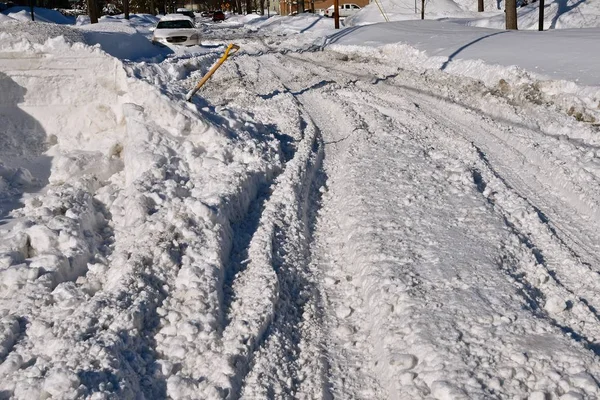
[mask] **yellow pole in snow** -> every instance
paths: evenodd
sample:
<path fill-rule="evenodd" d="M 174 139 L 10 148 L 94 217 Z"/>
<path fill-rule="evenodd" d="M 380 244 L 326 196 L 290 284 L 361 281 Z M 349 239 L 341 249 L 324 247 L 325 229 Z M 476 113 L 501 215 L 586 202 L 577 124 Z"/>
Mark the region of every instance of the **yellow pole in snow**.
<path fill-rule="evenodd" d="M 386 22 L 390 22 L 387 16 L 384 11 L 382 6 L 378 0 L 375 0 L 375 2 L 377 5 Z"/>
<path fill-rule="evenodd" d="M 205 75 L 192 90 L 190 90 L 186 96 L 186 100 L 190 101 L 193 96 L 206 82 L 212 75 L 224 62 L 229 56 L 234 54 L 241 48 L 234 44 L 229 44 L 224 54 L 217 62 Z"/>

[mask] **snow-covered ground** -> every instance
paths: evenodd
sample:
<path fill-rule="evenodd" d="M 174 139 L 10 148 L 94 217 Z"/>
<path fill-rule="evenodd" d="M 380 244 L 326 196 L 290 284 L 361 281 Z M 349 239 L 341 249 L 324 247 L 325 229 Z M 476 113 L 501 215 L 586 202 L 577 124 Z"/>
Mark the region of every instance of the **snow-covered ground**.
<path fill-rule="evenodd" d="M 336 32 L 332 20 L 308 15 L 293 17 L 234 16 L 219 24 L 197 18 L 204 45 L 184 49 L 155 47 L 148 41 L 155 16 L 108 17 L 91 26 L 85 18 L 63 23 L 57 14 L 41 9 L 36 24 L 28 20 L 28 8 L 0 13 L 0 398 L 114 399 L 293 399 L 594 399 L 600 397 L 600 81 L 597 48 L 599 4 L 558 0 L 547 5 L 548 27 L 565 28 L 541 32 L 499 30 L 504 13 L 486 1 L 486 14 L 473 13 L 469 1 L 432 0 L 427 5 L 428 21 L 414 21 L 414 5 L 392 0 L 381 3 L 393 22 L 384 23 L 375 3 L 345 22 L 348 28 Z M 211 68 L 231 41 L 241 46 L 189 103 L 184 95 Z M 533 27 L 536 4 L 519 9 L 521 20 Z"/>

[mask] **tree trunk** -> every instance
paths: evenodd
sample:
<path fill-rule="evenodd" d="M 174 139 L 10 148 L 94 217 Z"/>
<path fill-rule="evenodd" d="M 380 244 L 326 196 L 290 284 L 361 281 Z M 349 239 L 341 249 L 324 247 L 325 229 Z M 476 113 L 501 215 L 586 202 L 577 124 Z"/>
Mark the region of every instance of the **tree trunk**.
<path fill-rule="evenodd" d="M 483 12 L 484 10 L 484 0 L 478 0 L 478 12 Z"/>
<path fill-rule="evenodd" d="M 421 19 L 424 20 L 425 12 L 425 0 L 421 0 Z"/>
<path fill-rule="evenodd" d="M 150 3 L 150 14 L 155 15 L 156 15 L 156 11 L 155 0 L 150 0 L 149 5 Z"/>
<path fill-rule="evenodd" d="M 334 0 L 334 27 L 335 29 L 339 29 L 340 28 L 339 19 L 339 0 Z"/>
<path fill-rule="evenodd" d="M 260 8 L 261 12 L 260 10 L 261 15 L 262 15 L 266 14 L 264 13 L 265 7 L 265 0 L 260 0 Z"/>
<path fill-rule="evenodd" d="M 505 4 L 506 4 L 505 12 L 506 16 L 506 30 L 518 30 L 517 23 L 517 13 L 516 0 L 506 0 Z"/>
<path fill-rule="evenodd" d="M 96 0 L 87 0 L 88 8 L 88 13 L 90 17 L 90 22 L 91 24 L 98 23 L 98 16 L 97 9 Z"/>
<path fill-rule="evenodd" d="M 539 0 L 539 24 L 538 29 L 539 31 L 543 31 L 544 29 L 544 0 Z"/>
<path fill-rule="evenodd" d="M 124 12 L 125 19 L 129 20 L 130 16 L 129 13 L 129 0 L 123 0 L 123 4 Z"/>
<path fill-rule="evenodd" d="M 30 4 L 31 18 L 32 21 L 35 21 L 34 12 L 35 4 L 35 0 L 30 0 Z"/>

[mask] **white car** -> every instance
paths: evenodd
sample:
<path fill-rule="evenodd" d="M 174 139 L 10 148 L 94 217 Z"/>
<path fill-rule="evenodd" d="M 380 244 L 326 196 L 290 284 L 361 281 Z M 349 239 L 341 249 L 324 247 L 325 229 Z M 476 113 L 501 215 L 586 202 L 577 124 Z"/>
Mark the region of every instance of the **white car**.
<path fill-rule="evenodd" d="M 352 15 L 358 12 L 361 8 L 361 7 L 353 3 L 346 3 L 344 4 L 340 4 L 339 7 L 339 16 L 342 17 L 347 17 Z M 327 10 L 326 8 L 324 15 L 327 17 L 334 17 L 334 6 L 330 6 Z"/>
<path fill-rule="evenodd" d="M 152 41 L 154 44 L 165 45 L 183 45 L 188 46 L 199 45 L 201 44 L 199 31 L 196 28 L 192 19 L 182 14 L 167 14 L 159 20 L 156 27 L 151 29 L 153 32 Z"/>

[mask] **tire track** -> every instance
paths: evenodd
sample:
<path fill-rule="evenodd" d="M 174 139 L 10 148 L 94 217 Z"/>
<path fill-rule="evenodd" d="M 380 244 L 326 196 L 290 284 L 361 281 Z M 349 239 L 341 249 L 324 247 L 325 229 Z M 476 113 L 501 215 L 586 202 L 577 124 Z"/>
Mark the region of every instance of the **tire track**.
<path fill-rule="evenodd" d="M 519 270 L 510 273 L 513 279 L 523 272 L 528 277 L 524 280 L 518 279 L 524 293 L 538 293 L 527 297 L 527 301 L 532 304 L 532 311 L 549 316 L 551 324 L 558 327 L 566 334 L 572 336 L 595 352 L 597 346 L 592 338 L 597 338 L 600 326 L 595 304 L 599 300 L 597 295 L 598 277 L 558 235 L 557 231 L 553 229 L 543 211 L 518 192 L 491 165 L 483 151 L 474 144 L 469 145 L 466 141 L 473 140 L 484 142 L 481 137 L 473 139 L 459 128 L 451 139 L 441 137 L 434 140 L 445 142 L 448 149 L 456 148 L 459 156 L 471 153 L 470 158 L 474 166 L 473 180 L 481 192 L 505 220 L 507 225 L 519 239 L 527 250 L 518 257 Z M 570 277 L 574 270 L 588 277 L 584 279 Z M 521 188 L 528 187 L 521 182 L 521 178 L 510 178 Z M 445 117 L 441 116 L 447 126 L 454 124 Z M 418 101 L 422 105 L 428 101 L 422 96 Z M 487 136 L 495 137 L 492 130 Z M 435 114 L 436 124 L 440 116 Z M 572 322 L 572 315 L 577 316 Z M 542 284 L 535 283 L 541 279 Z"/>
<path fill-rule="evenodd" d="M 307 112 L 307 103 L 288 103 L 290 98 L 309 98 L 314 94 L 319 100 L 314 103 L 323 106 L 323 97 L 328 97 L 333 110 L 340 110 L 350 118 L 349 129 L 328 142 L 341 147 L 360 136 L 363 143 L 377 143 L 386 123 L 408 136 L 417 148 L 421 148 L 427 162 L 444 170 L 444 160 L 458 163 L 455 174 L 468 181 L 471 191 L 483 186 L 491 187 L 492 169 L 486 167 L 460 124 L 455 124 L 441 112 L 432 111 L 447 104 L 443 101 L 434 102 L 429 97 L 440 99 L 445 96 L 429 96 L 414 89 L 418 101 L 396 92 L 400 89 L 409 91 L 415 82 L 428 85 L 440 78 L 436 85 L 455 103 L 465 94 L 452 87 L 452 80 L 426 74 L 424 78 L 417 74 L 378 64 L 378 77 L 369 73 L 369 61 L 355 56 L 339 56 L 336 64 L 317 53 L 302 58 L 270 51 L 238 58 L 235 66 L 224 66 L 225 75 L 220 78 L 221 85 L 242 73 L 241 83 L 248 89 L 230 88 L 212 97 L 221 105 L 247 107 L 256 93 L 255 101 L 286 101 L 275 109 L 290 114 L 284 119 L 290 128 L 296 125 L 311 129 L 303 112 Z M 297 197 L 287 197 L 292 207 L 274 197 L 276 193 L 282 197 L 283 180 L 297 160 L 306 140 L 306 132 L 294 155 L 275 186 L 248 247 L 248 263 L 233 280 L 233 299 L 223 336 L 230 369 L 224 374 L 229 377 L 230 397 L 290 397 L 305 394 L 328 393 L 329 389 L 320 393 L 301 381 L 302 335 L 309 341 L 310 334 L 293 335 L 291 327 L 300 326 L 297 311 L 307 312 L 297 305 L 289 305 L 287 294 L 297 292 L 292 270 L 285 270 L 291 254 L 295 254 L 304 246 L 295 246 L 289 237 L 302 230 L 290 223 L 291 208 L 297 207 Z M 381 393 L 409 395 L 416 398 L 437 393 L 470 393 L 495 398 L 519 392 L 518 383 L 503 386 L 494 380 L 494 363 L 518 370 L 543 366 L 546 360 L 542 354 L 529 364 L 515 353 L 513 360 L 505 360 L 506 355 L 498 351 L 497 338 L 486 336 L 488 320 L 477 321 L 483 331 L 481 335 L 469 330 L 468 319 L 450 307 L 455 318 L 453 323 L 440 322 L 429 327 L 441 329 L 456 338 L 457 347 L 443 342 L 457 366 L 452 372 L 458 377 L 472 365 L 480 366 L 469 385 L 462 388 L 428 380 L 429 372 L 419 359 L 410 358 L 402 347 L 368 341 L 364 349 L 347 349 L 340 343 L 344 335 L 360 338 L 363 334 L 359 316 L 350 311 L 348 329 L 328 344 L 331 368 L 323 364 L 334 393 L 351 398 L 370 392 L 371 397 L 386 397 Z M 535 332 L 553 332 L 562 329 L 566 336 L 556 336 L 556 340 L 563 344 L 569 342 L 568 333 L 579 335 L 576 324 L 560 312 L 539 312 L 545 299 L 540 297 L 541 285 L 536 285 L 533 279 L 549 256 L 536 249 L 543 248 L 558 258 L 569 255 L 572 263 L 575 252 L 563 251 L 560 237 L 549 229 L 559 240 L 558 246 L 537 231 L 534 236 L 530 231 L 530 217 L 551 228 L 541 215 L 549 215 L 550 205 L 536 206 L 530 203 L 531 212 L 524 217 L 511 211 L 501 211 L 495 202 L 492 207 L 501 221 L 512 218 L 524 226 L 504 237 L 504 247 L 496 266 L 501 272 L 496 283 L 504 288 L 509 282 L 531 308 L 531 313 L 516 311 L 508 304 L 481 307 L 506 318 L 506 340 L 511 341 L 530 325 Z M 436 285 L 424 278 L 421 283 L 417 271 L 411 271 L 414 289 L 405 301 L 420 299 L 433 311 L 440 307 L 430 292 Z M 392 383 L 386 376 L 394 369 L 378 362 L 376 355 L 390 350 L 388 365 L 409 365 L 400 382 Z M 319 287 L 324 299 L 339 302 L 343 297 L 330 283 Z M 594 332 L 592 308 L 576 313 L 578 321 L 590 323 L 589 332 Z M 382 294 L 378 299 L 369 299 L 374 303 L 400 307 L 402 303 L 393 304 L 393 295 Z M 500 191 L 511 199 L 505 202 L 507 210 L 520 194 L 509 186 Z M 397 317 L 388 322 L 380 324 L 380 328 L 401 331 Z M 321 120 L 316 127 L 324 129 L 322 111 L 308 113 L 312 121 Z M 542 288 L 549 293 L 565 293 L 558 283 L 549 280 L 551 288 Z M 262 114 L 258 106 L 256 119 L 272 122 L 273 116 Z M 471 281 L 482 285 L 487 279 L 475 272 Z M 460 110 L 479 111 L 477 104 L 470 106 L 466 100 Z M 338 311 L 334 306 L 324 306 L 329 318 Z M 377 285 L 379 281 L 366 279 L 364 290 Z M 424 252 L 422 246 L 416 243 L 406 251 Z M 348 383 L 342 376 L 353 377 L 364 386 Z M 407 321 L 418 320 L 418 315 L 402 313 Z M 508 176 L 507 180 L 521 188 L 518 177 Z M 424 343 L 414 338 L 414 332 L 402 336 L 416 343 Z M 436 258 L 426 252 L 422 255 L 427 263 Z M 309 66 L 308 73 L 297 68 L 298 63 Z M 259 79 L 262 69 L 268 69 L 267 79 Z M 353 155 L 361 155 L 361 148 L 349 148 Z M 485 132 L 489 125 L 473 123 Z M 562 389 L 550 386 L 549 390 L 561 394 Z M 544 322 L 533 319 L 531 314 L 543 317 Z M 257 93 L 256 88 L 262 86 L 266 93 Z M 435 342 L 439 338 L 426 336 L 428 340 Z M 506 289 L 506 295 L 512 299 L 512 292 Z M 486 357 L 495 360 L 490 367 Z M 467 87 L 464 92 L 472 94 L 472 88 Z M 329 131 L 341 133 L 337 126 Z M 571 354 L 576 354 L 579 348 L 574 346 Z M 503 121 L 500 126 L 510 125 L 510 121 Z M 406 80 L 412 80 L 412 85 L 405 85 Z M 408 388 L 409 382 L 414 382 L 414 387 Z M 435 137 L 440 133 L 448 137 Z M 361 298 L 369 297 L 366 291 Z M 524 272 L 527 279 L 520 279 Z"/>
<path fill-rule="evenodd" d="M 320 134 L 309 132 L 314 129 L 314 123 L 308 122 L 305 137 L 313 138 L 311 154 L 306 162 L 306 173 L 302 183 L 295 190 L 294 204 L 286 210 L 281 222 L 276 225 L 273 237 L 273 267 L 277 275 L 279 294 L 272 320 L 267 328 L 258 348 L 255 352 L 249 372 L 245 378 L 242 393 L 244 398 L 271 397 L 281 398 L 296 397 L 302 384 L 308 381 L 319 380 L 319 373 L 323 368 L 319 362 L 319 351 L 315 349 L 317 343 L 319 325 L 313 310 L 319 304 L 313 274 L 309 268 L 309 246 L 311 238 L 309 222 L 310 205 L 315 204 L 309 201 L 314 180 L 322 158 L 322 146 Z M 321 391 L 324 385 L 320 381 L 312 390 Z M 311 335 L 313 340 L 306 340 L 307 335 Z M 317 364 L 315 369 L 310 364 Z"/>
<path fill-rule="evenodd" d="M 237 274 L 232 286 L 235 297 L 224 333 L 225 347 L 239 347 L 242 343 L 245 349 L 235 353 L 236 364 L 241 366 L 233 380 L 234 396 L 252 397 L 277 393 L 281 396 L 294 395 L 300 382 L 301 368 L 297 363 L 302 357 L 306 364 L 308 349 L 300 350 L 300 343 L 303 338 L 300 327 L 302 323 L 312 323 L 305 306 L 315 302 L 310 273 L 307 268 L 308 246 L 310 239 L 308 223 L 308 201 L 315 174 L 319 167 L 322 153 L 320 134 L 308 116 L 300 108 L 296 98 L 286 90 L 270 96 L 264 96 L 263 100 L 273 105 L 283 113 L 288 112 L 288 116 L 277 123 L 282 134 L 296 139 L 294 155 L 287 163 L 284 171 L 277 180 L 265 205 L 257 229 L 253 235 L 248 248 L 248 262 L 244 269 Z M 284 80 L 272 71 L 261 71 L 256 79 L 259 84 L 267 79 L 273 86 L 285 85 Z M 256 92 L 248 91 L 249 102 L 255 101 Z M 250 87 L 255 80 L 244 77 Z M 257 319 L 250 321 L 248 315 L 257 315 Z M 245 104 L 239 96 L 235 102 Z M 244 70 L 253 69 L 246 64 Z M 256 288 L 264 288 L 259 293 Z M 247 333 L 240 337 L 240 332 Z"/>
<path fill-rule="evenodd" d="M 588 286 L 588 290 L 582 287 L 582 283 L 578 282 L 570 282 L 569 287 L 577 289 L 568 289 L 568 292 L 572 295 L 576 292 L 580 293 L 583 289 L 591 298 L 598 297 L 594 294 L 597 292 L 598 282 L 598 277 L 590 263 L 583 261 L 579 255 L 571 248 L 566 244 L 565 240 L 559 236 L 559 232 L 553 225 L 546 215 L 546 212 L 530 203 L 528 204 L 532 207 L 542 223 L 547 225 L 550 235 L 550 239 L 544 239 L 544 241 L 555 242 L 554 250 L 548 249 L 548 252 L 552 254 L 568 253 L 563 255 L 566 259 L 570 259 L 573 264 L 574 268 L 578 268 L 581 272 L 588 275 L 590 279 L 584 280 Z M 387 91 L 386 98 L 389 102 L 390 96 L 394 96 L 392 87 L 397 86 L 392 82 L 384 82 L 388 85 L 391 86 Z M 566 270 L 569 268 L 563 268 L 557 272 L 550 271 L 557 280 L 561 272 Z M 430 101 L 422 94 L 418 96 L 420 102 L 425 102 Z M 496 141 L 500 137 L 492 131 L 487 137 L 493 137 Z M 592 314 L 597 315 L 593 310 L 597 307 L 589 303 L 589 309 Z M 526 187 L 525 183 L 521 183 L 519 178 L 516 179 L 520 187 Z M 585 304 L 588 305 L 589 301 L 584 298 L 578 299 Z M 568 273 L 567 275 L 563 275 L 563 280 L 570 281 Z M 580 188 L 576 191 L 581 193 L 584 189 L 583 186 L 577 186 Z M 594 198 L 596 197 L 593 193 L 589 193 L 588 198 Z M 579 204 L 583 206 L 576 197 L 575 204 Z M 451 121 L 446 118 L 448 125 L 452 125 L 452 121 Z M 474 137 L 476 138 L 473 140 L 482 141 L 481 137 Z M 591 215 L 595 215 L 594 207 L 591 211 Z M 538 161 L 540 159 L 537 156 L 532 159 Z M 552 209 L 547 204 L 543 207 Z M 360 86 L 364 87 L 366 83 L 361 83 Z M 502 128 L 506 126 L 495 124 Z M 512 147 L 505 142 L 505 146 Z M 383 102 L 381 107 L 386 107 Z M 519 154 L 519 149 L 514 150 Z M 582 208 L 577 205 L 578 210 Z M 478 154 L 483 154 L 480 150 Z M 434 99 L 436 96 L 432 96 Z M 454 100 L 452 103 L 456 103 Z"/>
<path fill-rule="evenodd" d="M 540 287 L 530 279 L 541 272 L 539 266 L 543 267 L 545 263 L 539 263 L 543 253 L 536 250 L 540 245 L 550 254 L 554 257 L 564 257 L 576 265 L 583 266 L 589 270 L 589 264 L 582 263 L 576 253 L 567 247 L 544 217 L 546 212 L 530 203 L 525 206 L 532 209 L 531 218 L 527 217 L 527 222 L 534 217 L 541 224 L 546 225 L 550 235 L 544 239 L 537 234 L 538 238 L 533 242 L 523 241 L 532 235 L 530 227 L 531 223 L 527 223 L 526 233 L 516 231 L 512 233 L 518 238 L 516 243 L 510 242 L 507 257 L 513 257 L 512 261 L 500 262 L 499 266 L 509 275 L 509 280 L 514 280 L 525 296 L 525 300 L 532 305 L 532 312 L 537 315 L 546 315 L 550 324 L 564 333 L 566 337 L 570 336 L 580 341 L 591 350 L 595 350 L 595 344 L 581 333 L 580 323 L 585 323 L 585 330 L 592 338 L 596 336 L 597 323 L 595 313 L 592 308 L 576 307 L 568 311 L 576 315 L 576 322 L 572 321 L 570 315 L 561 315 L 562 309 L 552 310 L 553 306 L 546 306 L 544 297 L 540 298 Z M 360 79 L 356 81 L 341 81 L 345 84 L 354 83 L 355 87 L 350 88 L 346 91 L 333 86 L 355 107 L 357 113 L 349 113 L 356 115 L 364 114 L 368 108 L 363 105 L 368 104 L 381 110 L 387 115 L 394 119 L 396 114 L 405 118 L 405 114 L 395 113 L 398 108 L 397 104 L 390 102 L 400 98 L 403 104 L 400 108 L 410 109 L 410 102 L 404 100 L 390 89 L 385 91 L 369 89 L 375 83 L 381 83 L 381 78 L 374 82 L 367 79 Z M 441 143 L 450 153 L 457 152 L 449 157 L 461 159 L 465 154 L 469 154 L 468 160 L 478 171 L 482 168 L 478 154 L 482 153 L 470 148 L 470 141 L 463 138 L 463 129 L 459 127 L 454 129 L 443 129 L 451 138 L 447 138 L 443 136 L 440 144 L 440 138 L 431 136 L 433 133 L 442 131 L 438 119 L 446 120 L 443 113 L 431 115 L 434 122 L 423 121 L 422 125 L 429 129 L 430 134 L 425 135 L 424 148 L 437 148 Z M 544 292 L 549 293 L 548 300 L 552 304 L 552 296 L 558 295 L 562 298 L 569 294 L 569 289 L 565 290 L 560 286 L 560 282 L 555 282 L 554 288 L 543 288 Z M 423 110 L 423 103 L 429 104 L 422 94 L 414 105 L 415 110 Z M 522 273 L 527 271 L 528 266 L 533 261 L 534 271 L 526 272 L 529 280 L 519 280 Z M 489 191 L 497 199 L 499 191 L 503 193 L 514 190 L 509 187 L 502 190 L 498 188 Z M 515 219 L 515 215 L 500 211 L 504 218 Z M 484 180 L 472 178 L 476 185 L 485 185 Z M 427 106 L 427 110 L 435 110 L 436 106 Z M 586 305 L 587 301 L 583 298 L 579 303 Z M 344 100 L 336 99 L 335 102 L 343 104 Z M 506 204 L 517 201 L 513 199 Z M 523 224 L 524 220 L 516 220 Z M 346 393 L 350 398 L 353 394 Z M 448 126 L 454 126 L 449 121 Z M 544 305 L 551 310 L 545 310 Z M 397 80 L 401 76 L 396 74 Z M 359 122 L 358 126 L 365 126 Z M 516 268 L 516 272 L 510 269 Z M 566 302 L 566 308 L 570 307 Z M 417 120 L 423 118 L 419 116 Z M 514 255 L 509 255 L 516 251 Z"/>
<path fill-rule="evenodd" d="M 259 73 L 264 84 L 264 71 L 237 57 L 226 64 L 214 79 L 215 84 L 203 92 L 207 100 L 197 98 L 197 103 L 218 113 L 226 104 L 228 112 L 237 112 L 249 121 L 261 121 L 262 130 L 257 135 L 280 141 L 279 158 L 283 163 L 265 179 L 256 179 L 234 186 L 243 188 L 241 206 L 232 212 L 220 206 L 217 220 L 226 226 L 218 236 L 222 239 L 204 239 L 230 244 L 221 249 L 210 269 L 203 272 L 197 268 L 199 248 L 186 247 L 182 264 L 174 283 L 175 289 L 169 292 L 157 311 L 161 319 L 157 335 L 158 368 L 166 378 L 166 394 L 172 398 L 202 396 L 208 398 L 239 398 L 248 376 L 256 369 L 255 357 L 262 359 L 261 351 L 275 342 L 282 344 L 287 354 L 297 353 L 299 345 L 295 331 L 303 318 L 303 305 L 295 303 L 294 296 L 302 291 L 308 305 L 315 303 L 303 259 L 300 254 L 307 256 L 307 197 L 319 166 L 322 149 L 318 132 L 289 93 L 257 98 L 254 84 Z M 237 76 L 243 70 L 246 85 L 211 91 L 212 87 L 219 87 L 219 81 L 227 81 Z M 280 88 L 280 79 L 267 75 L 268 87 Z M 209 286 L 199 285 L 204 273 L 214 277 Z M 301 369 L 293 367 L 275 386 L 288 379 Z M 198 309 L 216 318 L 204 322 Z M 235 195 L 223 204 L 239 204 Z M 265 114 L 264 109 L 274 109 L 280 112 Z M 191 292 L 201 293 L 190 297 Z"/>

